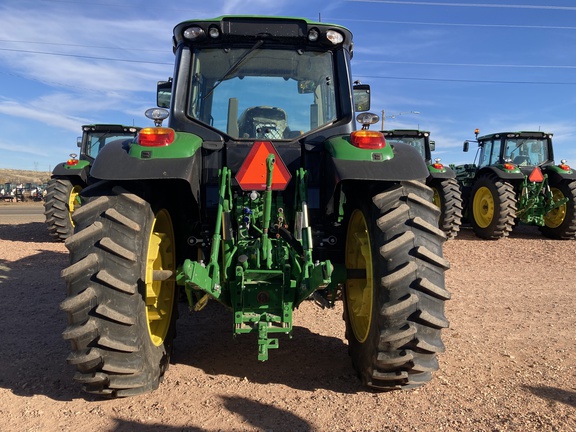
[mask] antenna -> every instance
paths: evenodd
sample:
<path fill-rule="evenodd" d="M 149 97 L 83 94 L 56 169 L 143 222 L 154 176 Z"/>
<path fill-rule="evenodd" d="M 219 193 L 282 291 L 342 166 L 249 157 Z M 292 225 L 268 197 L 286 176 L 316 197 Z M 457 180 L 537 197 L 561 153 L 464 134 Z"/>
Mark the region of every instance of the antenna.
<path fill-rule="evenodd" d="M 319 12 L 318 15 L 318 21 L 321 22 L 322 22 L 321 17 L 321 12 Z"/>

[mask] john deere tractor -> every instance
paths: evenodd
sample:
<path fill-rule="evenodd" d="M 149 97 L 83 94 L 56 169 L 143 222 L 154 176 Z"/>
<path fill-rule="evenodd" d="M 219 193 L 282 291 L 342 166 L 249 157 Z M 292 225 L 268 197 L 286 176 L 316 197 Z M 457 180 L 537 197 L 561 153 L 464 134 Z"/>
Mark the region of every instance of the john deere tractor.
<path fill-rule="evenodd" d="M 463 205 L 460 188 L 453 170 L 449 167 L 441 163 L 440 159 L 436 158 L 433 163 L 431 153 L 435 148 L 435 142 L 430 140 L 430 132 L 426 131 L 407 129 L 397 129 L 393 130 L 385 130 L 383 133 L 388 144 L 405 144 L 410 145 L 416 148 L 428 166 L 429 174 L 425 183 L 433 189 L 433 202 L 441 209 L 439 224 L 440 228 L 445 232 L 447 239 L 451 239 L 457 236 L 460 229 L 463 209 Z"/>
<path fill-rule="evenodd" d="M 478 128 L 475 133 L 479 148 L 477 154 L 478 163 L 462 165 L 454 168 L 462 188 L 465 206 L 465 214 L 477 236 L 487 239 L 496 239 L 508 236 L 517 222 L 538 226 L 542 234 L 553 239 L 572 239 L 576 237 L 576 174 L 563 159 L 557 166 L 554 161 L 552 134 L 538 131 L 502 132 L 478 137 L 479 133 Z M 468 152 L 469 141 L 465 141 L 463 149 Z"/>
<path fill-rule="evenodd" d="M 432 202 L 432 190 L 423 183 L 430 173 L 416 149 L 406 145 L 389 146 L 381 133 L 368 128 L 380 118 L 366 111 L 357 115 L 361 127 L 356 131 L 355 106 L 369 109 L 369 87 L 361 84 L 353 89 L 350 62 L 352 55 L 352 34 L 344 27 L 294 18 L 228 16 L 186 21 L 173 28 L 175 63 L 173 80 L 158 84 L 158 105 L 169 105 L 169 109 L 151 108 L 147 113 L 156 126 L 142 129 L 133 144 L 109 143 L 95 159 L 91 175 L 100 181 L 81 191 L 85 204 L 73 214 L 77 232 L 66 241 L 72 263 L 62 273 L 69 293 L 61 306 L 69 320 L 63 335 L 73 347 L 67 361 L 78 369 L 74 377 L 89 392 L 116 398 L 155 390 L 169 363 L 175 331 L 179 293 L 183 291 L 191 311 L 209 313 L 207 301 L 218 301 L 232 312 L 231 334 L 255 339 L 255 359 L 267 361 L 283 336 L 292 336 L 293 310 L 309 299 L 328 309 L 343 299 L 345 328 L 352 363 L 364 384 L 378 390 L 405 389 L 424 385 L 438 367 L 437 355 L 444 350 L 440 331 L 448 326 L 443 304 L 451 297 L 444 284 L 444 271 L 450 266 L 441 253 L 445 236 L 437 224 L 439 209 Z"/>
<path fill-rule="evenodd" d="M 76 209 L 81 206 L 80 193 L 91 181 L 90 170 L 93 162 L 99 152 L 107 143 L 117 140 L 133 140 L 138 132 L 139 127 L 110 124 L 95 124 L 82 126 L 83 135 L 76 140 L 80 151 L 79 159 L 77 154 L 70 154 L 70 158 L 65 162 L 58 164 L 54 169 L 46 189 L 46 195 L 44 203 L 46 221 L 50 235 L 55 239 L 63 241 L 74 233 L 74 224 L 71 216 Z"/>

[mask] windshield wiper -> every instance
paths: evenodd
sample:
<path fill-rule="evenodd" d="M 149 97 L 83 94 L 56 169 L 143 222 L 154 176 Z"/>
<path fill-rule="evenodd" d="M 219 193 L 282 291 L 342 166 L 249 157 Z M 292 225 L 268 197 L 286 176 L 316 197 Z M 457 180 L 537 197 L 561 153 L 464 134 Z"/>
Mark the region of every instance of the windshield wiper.
<path fill-rule="evenodd" d="M 238 59 L 225 73 L 214 85 L 202 98 L 203 100 L 210 96 L 217 87 L 219 85 L 224 81 L 236 70 L 240 67 L 251 53 L 262 45 L 265 42 L 262 40 L 258 40 L 255 44 Z"/>

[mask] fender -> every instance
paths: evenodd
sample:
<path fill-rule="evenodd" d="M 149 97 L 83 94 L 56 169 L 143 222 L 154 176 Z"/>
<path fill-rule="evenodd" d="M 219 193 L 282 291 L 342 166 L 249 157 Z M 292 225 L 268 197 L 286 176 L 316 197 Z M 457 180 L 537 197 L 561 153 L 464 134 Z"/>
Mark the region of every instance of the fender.
<path fill-rule="evenodd" d="M 56 165 L 51 174 L 52 178 L 57 177 L 66 177 L 70 179 L 74 183 L 73 179 L 80 180 L 80 182 L 88 185 L 90 173 L 90 165 L 88 161 L 80 160 L 78 165 L 70 166 L 63 162 Z"/>
<path fill-rule="evenodd" d="M 166 180 L 183 180 L 187 182 L 194 197 L 198 200 L 200 193 L 200 177 L 201 169 L 199 152 L 195 152 L 192 156 L 179 158 L 137 158 L 130 155 L 124 141 L 115 141 L 106 145 L 98 155 L 94 162 L 90 175 L 94 178 L 100 180 L 127 181 Z"/>
<path fill-rule="evenodd" d="M 479 171 L 476 177 L 477 177 L 488 172 L 492 172 L 498 177 L 505 180 L 516 180 L 523 181 L 525 177 L 522 172 L 508 172 L 494 166 L 488 166 Z"/>
<path fill-rule="evenodd" d="M 395 144 L 393 147 L 393 158 L 382 160 L 357 160 L 341 159 L 330 155 L 327 162 L 328 166 L 327 168 L 332 170 L 334 174 L 335 185 L 345 180 L 349 180 L 384 181 L 423 180 L 429 176 L 429 169 L 418 151 L 409 145 L 401 144 Z"/>
<path fill-rule="evenodd" d="M 543 172 L 548 175 L 549 180 L 551 184 L 556 184 L 561 182 L 565 180 L 576 180 L 576 170 L 571 170 L 568 172 L 563 170 L 557 166 L 553 165 L 547 167 Z"/>
<path fill-rule="evenodd" d="M 451 168 L 444 166 L 444 167 L 443 171 L 434 170 L 429 168 L 429 175 L 428 180 L 433 179 L 449 179 L 454 178 L 456 177 L 455 173 Z"/>

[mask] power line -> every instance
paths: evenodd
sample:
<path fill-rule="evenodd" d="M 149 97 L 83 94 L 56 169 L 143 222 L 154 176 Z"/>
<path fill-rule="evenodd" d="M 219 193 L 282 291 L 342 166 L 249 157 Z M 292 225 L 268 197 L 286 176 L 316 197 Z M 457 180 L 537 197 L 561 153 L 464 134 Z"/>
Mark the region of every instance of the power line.
<path fill-rule="evenodd" d="M 572 30 L 576 30 L 576 27 L 570 26 L 553 26 L 531 25 L 496 24 L 486 24 L 464 23 L 423 22 L 407 21 L 377 20 L 351 19 L 345 18 L 326 18 L 326 21 L 339 22 L 361 22 L 378 23 L 389 24 L 412 25 L 419 25 L 426 26 L 430 25 L 437 26 L 450 26 L 473 27 L 511 28 L 534 29 L 549 29 Z"/>
<path fill-rule="evenodd" d="M 380 79 L 406 80 L 415 81 L 424 81 L 447 82 L 473 83 L 494 84 L 515 84 L 538 85 L 576 85 L 576 82 L 557 82 L 535 81 L 514 81 L 492 80 L 483 80 L 461 79 L 428 78 L 409 77 L 387 76 L 375 76 L 358 74 L 360 75 L 354 75 L 359 78 Z"/>
<path fill-rule="evenodd" d="M 56 56 L 72 57 L 79 58 L 95 60 L 101 60 L 123 62 L 135 63 L 144 64 L 167 65 L 174 65 L 170 62 L 157 62 L 137 60 L 122 59 L 101 57 L 70 54 L 56 53 L 38 51 L 30 50 L 12 49 L 6 48 L 0 48 L 0 51 L 27 53 Z"/>
<path fill-rule="evenodd" d="M 359 2 L 376 3 L 393 4 L 408 5 L 454 7 L 467 7 L 490 8 L 502 8 L 525 9 L 552 10 L 561 10 L 576 11 L 576 6 L 560 6 L 538 5 L 524 5 L 502 4 L 471 3 L 454 3 L 438 2 L 416 1 L 383 0 L 345 0 L 351 2 Z"/>
<path fill-rule="evenodd" d="M 564 65 L 543 65 L 535 64 L 531 65 L 519 64 L 481 64 L 459 63 L 431 62 L 398 61 L 386 60 L 356 60 L 355 63 L 379 63 L 392 64 L 415 65 L 438 66 L 468 67 L 482 67 L 505 68 L 527 68 L 550 69 L 576 69 L 576 66 Z"/>
<path fill-rule="evenodd" d="M 105 49 L 114 50 L 120 50 L 124 51 L 129 50 L 131 51 L 136 49 L 122 47 L 104 46 L 90 45 L 76 44 L 64 43 L 48 42 L 34 41 L 16 40 L 0 39 L 0 43 L 12 43 L 27 44 L 48 45 L 68 47 L 87 48 Z M 157 50 L 141 48 L 138 48 L 138 51 L 151 52 L 161 52 L 165 53 L 168 51 L 157 49 Z"/>

